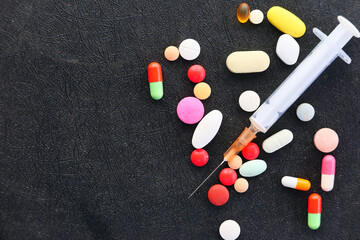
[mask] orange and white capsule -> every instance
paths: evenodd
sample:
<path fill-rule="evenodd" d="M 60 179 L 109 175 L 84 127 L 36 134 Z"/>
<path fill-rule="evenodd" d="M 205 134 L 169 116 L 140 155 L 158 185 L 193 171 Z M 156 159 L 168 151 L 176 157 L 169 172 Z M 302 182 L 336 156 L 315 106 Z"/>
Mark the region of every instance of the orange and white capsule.
<path fill-rule="evenodd" d="M 311 185 L 310 181 L 309 181 L 305 179 L 288 176 L 284 176 L 281 181 L 282 185 L 285 187 L 286 187 L 303 191 L 307 191 L 310 189 Z"/>

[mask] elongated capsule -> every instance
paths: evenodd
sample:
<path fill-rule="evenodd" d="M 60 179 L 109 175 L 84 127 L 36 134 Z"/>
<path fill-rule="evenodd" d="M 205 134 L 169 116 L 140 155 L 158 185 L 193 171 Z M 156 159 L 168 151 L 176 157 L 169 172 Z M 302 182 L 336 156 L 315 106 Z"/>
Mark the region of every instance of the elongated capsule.
<path fill-rule="evenodd" d="M 281 181 L 283 186 L 286 187 L 303 191 L 307 191 L 310 189 L 311 185 L 311 183 L 307 180 L 305 179 L 288 176 L 284 176 Z"/>
<path fill-rule="evenodd" d="M 160 100 L 163 96 L 163 83 L 162 72 L 160 64 L 156 62 L 153 62 L 148 65 L 148 79 L 150 88 L 150 92 L 151 96 L 154 100 Z"/>
<path fill-rule="evenodd" d="M 335 158 L 331 155 L 327 155 L 323 158 L 322 162 L 321 175 L 321 186 L 322 190 L 328 192 L 332 190 L 334 186 L 336 162 Z"/>
<path fill-rule="evenodd" d="M 317 230 L 320 226 L 321 222 L 322 200 L 321 196 L 318 194 L 314 193 L 310 195 L 308 199 L 308 224 L 309 228 L 313 230 Z"/>

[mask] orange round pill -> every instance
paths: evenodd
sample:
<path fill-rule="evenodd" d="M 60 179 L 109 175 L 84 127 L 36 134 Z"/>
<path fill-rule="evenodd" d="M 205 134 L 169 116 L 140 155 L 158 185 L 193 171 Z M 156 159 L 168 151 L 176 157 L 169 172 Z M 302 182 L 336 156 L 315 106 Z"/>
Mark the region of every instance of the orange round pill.
<path fill-rule="evenodd" d="M 319 130 L 318 130 L 314 136 L 314 143 L 316 148 L 320 151 L 325 153 L 329 153 L 335 150 L 338 145 L 339 141 L 339 138 L 336 132 L 333 130 L 329 128 L 323 128 Z"/>
<path fill-rule="evenodd" d="M 249 186 L 248 181 L 244 178 L 238 178 L 235 183 L 234 186 L 235 190 L 240 193 L 243 193 L 247 191 Z"/>
<path fill-rule="evenodd" d="M 208 98 L 211 94 L 211 88 L 207 83 L 203 82 L 196 84 L 193 91 L 196 98 L 201 99 L 199 100 L 204 100 Z"/>
<path fill-rule="evenodd" d="M 239 169 L 242 165 L 242 160 L 240 156 L 236 155 L 231 161 L 228 161 L 228 166 L 233 169 L 235 170 Z"/>
<path fill-rule="evenodd" d="M 229 193 L 228 189 L 224 186 L 220 184 L 215 184 L 209 189 L 208 194 L 208 198 L 211 203 L 216 206 L 221 206 L 225 204 L 228 201 L 229 197 Z"/>
<path fill-rule="evenodd" d="M 177 47 L 173 46 L 170 46 L 165 49 L 164 54 L 165 58 L 169 61 L 174 61 L 178 59 L 179 55 L 179 51 Z"/>

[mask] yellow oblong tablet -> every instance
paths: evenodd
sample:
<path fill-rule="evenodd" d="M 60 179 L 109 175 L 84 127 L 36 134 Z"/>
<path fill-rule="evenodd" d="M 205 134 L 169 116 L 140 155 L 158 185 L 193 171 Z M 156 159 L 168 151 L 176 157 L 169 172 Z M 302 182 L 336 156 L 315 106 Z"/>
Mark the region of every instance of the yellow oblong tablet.
<path fill-rule="evenodd" d="M 283 8 L 278 6 L 274 6 L 269 9 L 267 13 L 267 17 L 270 23 L 278 29 L 284 33 L 288 34 L 295 38 L 298 38 L 304 35 L 306 31 L 306 27 L 303 21 L 295 15 L 289 11 Z"/>
<path fill-rule="evenodd" d="M 268 54 L 263 51 L 239 51 L 231 53 L 227 58 L 226 61 L 226 65 L 229 70 L 230 71 L 234 73 L 251 73 L 262 72 L 266 70 L 269 66 L 270 64 L 270 59 L 268 55 Z"/>

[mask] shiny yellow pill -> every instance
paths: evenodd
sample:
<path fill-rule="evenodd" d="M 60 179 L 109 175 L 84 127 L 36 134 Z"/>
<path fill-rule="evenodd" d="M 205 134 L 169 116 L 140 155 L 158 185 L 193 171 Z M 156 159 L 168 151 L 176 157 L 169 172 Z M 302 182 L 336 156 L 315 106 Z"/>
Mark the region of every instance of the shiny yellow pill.
<path fill-rule="evenodd" d="M 250 8 L 248 4 L 246 3 L 242 3 L 242 5 L 241 3 L 237 9 L 237 18 L 240 23 L 244 23 L 247 22 L 250 16 Z"/>
<path fill-rule="evenodd" d="M 270 8 L 267 13 L 267 17 L 270 23 L 278 29 L 284 33 L 288 34 L 295 38 L 298 38 L 304 35 L 306 31 L 306 27 L 303 21 L 295 15 L 289 11 L 283 8 L 278 6 L 273 6 L 275 7 Z"/>
<path fill-rule="evenodd" d="M 210 96 L 211 92 L 211 88 L 210 87 L 207 83 L 203 82 L 196 84 L 194 88 L 194 93 L 195 97 L 201 100 L 205 100 L 206 99 Z"/>

